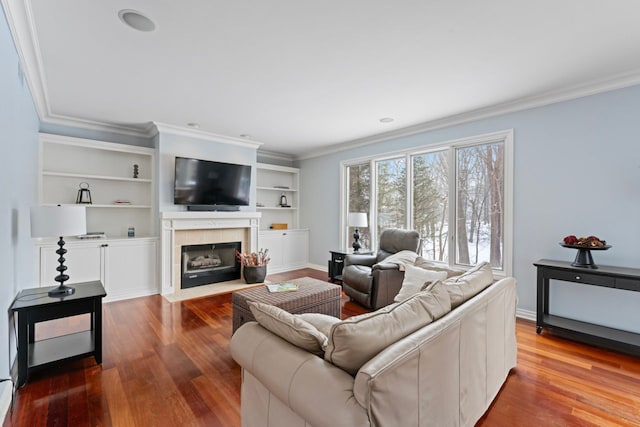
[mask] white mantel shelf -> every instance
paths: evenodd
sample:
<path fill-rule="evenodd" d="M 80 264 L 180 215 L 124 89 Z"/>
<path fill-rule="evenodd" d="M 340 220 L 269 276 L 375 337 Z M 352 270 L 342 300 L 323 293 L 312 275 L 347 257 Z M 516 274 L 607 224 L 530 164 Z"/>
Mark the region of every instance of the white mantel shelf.
<path fill-rule="evenodd" d="M 176 232 L 223 229 L 243 229 L 248 230 L 248 242 L 249 250 L 253 252 L 257 251 L 259 225 L 262 214 L 258 212 L 234 211 L 230 212 L 210 211 L 164 211 L 160 213 L 161 227 L 161 257 L 162 295 L 173 293 L 180 287 L 176 282 L 173 261 L 175 257 L 175 246 Z"/>

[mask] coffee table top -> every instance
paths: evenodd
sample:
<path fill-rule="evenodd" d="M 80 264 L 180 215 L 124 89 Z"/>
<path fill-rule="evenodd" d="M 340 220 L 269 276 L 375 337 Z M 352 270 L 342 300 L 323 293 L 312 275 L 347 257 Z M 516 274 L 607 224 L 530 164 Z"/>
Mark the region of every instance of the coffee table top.
<path fill-rule="evenodd" d="M 286 310 L 290 308 L 302 305 L 312 304 L 316 301 L 320 301 L 341 296 L 341 287 L 337 285 L 327 282 L 307 277 L 295 279 L 286 281 L 287 282 L 294 282 L 298 284 L 298 290 L 294 291 L 280 292 L 269 292 L 265 286 L 260 286 L 237 291 L 232 294 L 232 300 L 234 304 L 248 308 L 247 301 L 255 301 L 277 306 Z"/>

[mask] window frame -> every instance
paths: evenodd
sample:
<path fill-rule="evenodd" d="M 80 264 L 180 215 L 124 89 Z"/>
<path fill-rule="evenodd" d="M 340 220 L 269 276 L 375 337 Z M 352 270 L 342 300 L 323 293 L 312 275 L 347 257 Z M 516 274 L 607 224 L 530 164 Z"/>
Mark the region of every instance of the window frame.
<path fill-rule="evenodd" d="M 446 151 L 449 165 L 448 176 L 449 187 L 448 191 L 449 203 L 448 224 L 455 224 L 457 205 L 456 195 L 458 190 L 456 153 L 457 149 L 500 142 L 504 143 L 504 163 L 503 178 L 504 186 L 503 249 L 503 258 L 502 269 L 494 269 L 494 274 L 499 277 L 512 276 L 513 266 L 513 229 L 514 133 L 513 129 L 499 131 L 453 140 L 375 155 L 340 161 L 340 242 L 347 247 L 351 245 L 349 233 L 347 232 L 348 198 L 348 167 L 369 163 L 371 169 L 369 225 L 370 228 L 377 229 L 378 220 L 377 215 L 377 167 L 376 162 L 405 156 L 407 168 L 406 175 L 407 182 L 406 213 L 406 222 L 405 226 L 408 230 L 413 228 L 413 171 L 412 156 L 441 151 Z M 462 264 L 456 264 L 456 234 L 454 226 L 454 232 L 449 232 L 447 253 L 449 266 L 459 268 L 469 268 Z M 378 238 L 377 233 L 371 232 L 371 248 L 378 248 Z"/>

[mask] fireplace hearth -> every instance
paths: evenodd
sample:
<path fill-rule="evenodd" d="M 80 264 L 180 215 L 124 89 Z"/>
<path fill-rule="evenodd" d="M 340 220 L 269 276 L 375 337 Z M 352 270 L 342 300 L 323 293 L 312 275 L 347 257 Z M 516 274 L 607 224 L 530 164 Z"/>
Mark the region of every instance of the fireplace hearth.
<path fill-rule="evenodd" d="M 227 242 L 225 243 L 199 244 L 197 245 L 185 245 L 181 247 L 181 288 L 184 289 L 198 286 L 239 279 L 241 278 L 241 266 L 235 255 L 236 251 L 241 251 L 241 242 Z"/>

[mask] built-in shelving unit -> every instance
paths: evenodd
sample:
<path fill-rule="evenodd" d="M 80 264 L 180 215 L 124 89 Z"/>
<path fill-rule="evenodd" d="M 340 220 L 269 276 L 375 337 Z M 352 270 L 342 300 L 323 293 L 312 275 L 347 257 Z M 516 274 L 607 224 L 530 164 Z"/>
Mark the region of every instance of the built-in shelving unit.
<path fill-rule="evenodd" d="M 66 238 L 68 252 L 66 256 L 70 284 L 98 280 L 102 283 L 108 294 L 106 301 L 110 301 L 158 293 L 157 273 L 158 243 L 157 230 L 158 214 L 154 187 L 155 173 L 155 150 L 150 148 L 48 134 L 40 134 L 39 179 L 39 202 L 44 205 L 63 204 L 75 204 L 81 183 L 88 183 L 92 204 L 86 204 L 87 232 L 104 232 L 107 238 L 91 239 Z M 38 253 L 39 286 L 48 286 L 57 284 L 53 281 L 58 260 L 56 238 L 42 240 L 37 243 Z M 134 227 L 135 238 L 128 237 L 129 227 Z M 137 178 L 133 166 L 137 165 Z"/>
<path fill-rule="evenodd" d="M 298 211 L 299 201 L 299 169 L 291 167 L 257 163 L 257 184 L 256 188 L 257 200 L 256 207 L 257 211 L 262 213 L 261 226 L 261 230 L 269 230 L 274 223 L 287 224 L 288 229 L 296 229 L 299 225 L 299 215 Z M 290 207 L 284 207 L 280 206 L 281 198 L 284 195 Z"/>
<path fill-rule="evenodd" d="M 86 204 L 88 232 L 103 232 L 109 237 L 126 237 L 128 228 L 133 226 L 137 237 L 148 237 L 156 234 L 156 221 L 153 184 L 154 178 L 154 150 L 149 148 L 47 134 L 40 134 L 40 191 L 39 198 L 41 204 L 74 204 L 81 183 L 88 183 L 92 204 Z M 137 177 L 134 177 L 134 165 L 137 165 Z"/>

